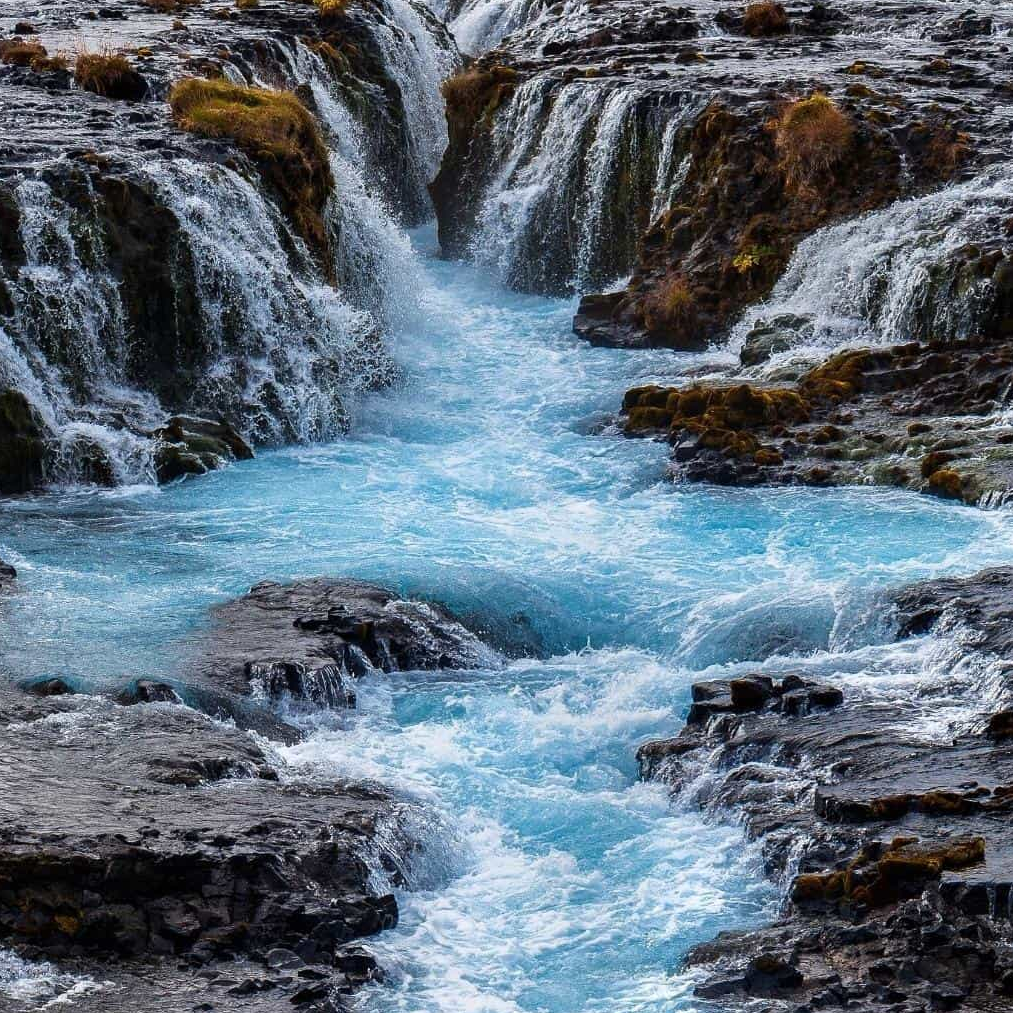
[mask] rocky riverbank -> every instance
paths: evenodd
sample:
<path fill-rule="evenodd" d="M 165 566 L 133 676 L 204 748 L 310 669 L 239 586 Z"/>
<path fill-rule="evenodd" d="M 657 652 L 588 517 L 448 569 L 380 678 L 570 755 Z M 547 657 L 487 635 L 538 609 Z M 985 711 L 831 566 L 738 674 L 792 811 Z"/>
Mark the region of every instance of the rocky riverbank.
<path fill-rule="evenodd" d="M 979 1007 L 1003 1001 L 1013 988 L 1013 951 L 1009 931 L 1013 846 L 1007 810 L 1013 797 L 1008 674 L 1012 659 L 1008 631 L 1013 571 L 1003 568 L 964 579 L 932 581 L 903 588 L 884 600 L 899 638 L 937 633 L 955 645 L 948 679 L 891 695 L 813 683 L 795 674 L 752 674 L 728 681 L 696 683 L 686 726 L 675 738 L 646 743 L 638 752 L 643 776 L 667 783 L 684 802 L 740 816 L 749 836 L 760 841 L 769 874 L 784 879 L 787 897 L 783 914 L 773 926 L 754 932 L 725 934 L 691 952 L 689 964 L 707 966 L 711 974 L 697 994 L 737 1008 L 748 996 L 777 1000 L 776 1008 L 804 1010 L 845 1007 L 919 1011 Z"/>
<path fill-rule="evenodd" d="M 169 682 L 139 681 L 95 695 L 61 678 L 5 687 L 0 696 L 5 771 L 0 840 L 0 942 L 32 962 L 55 960 L 66 973 L 101 987 L 79 1001 L 96 1010 L 135 1010 L 141 996 L 169 1010 L 339 1009 L 342 994 L 383 973 L 356 941 L 397 924 L 397 903 L 378 883 L 396 885 L 419 844 L 408 827 L 414 804 L 375 784 L 310 779 L 283 761 L 271 745 L 300 738 L 299 717 L 322 709 L 355 706 L 354 681 L 366 673 L 495 665 L 499 656 L 439 605 L 401 599 L 381 588 L 355 581 L 319 580 L 290 585 L 264 584 L 217 611 L 211 629 L 183 670 Z"/>

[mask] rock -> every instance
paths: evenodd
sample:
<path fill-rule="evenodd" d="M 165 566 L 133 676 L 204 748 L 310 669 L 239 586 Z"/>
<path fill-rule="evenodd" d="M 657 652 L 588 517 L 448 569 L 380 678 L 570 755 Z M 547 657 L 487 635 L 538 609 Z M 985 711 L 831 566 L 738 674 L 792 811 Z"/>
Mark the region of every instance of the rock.
<path fill-rule="evenodd" d="M 182 698 L 170 684 L 141 679 L 136 681 L 122 691 L 116 698 L 119 703 L 126 705 L 149 703 L 183 703 Z"/>
<path fill-rule="evenodd" d="M 246 595 L 214 609 L 209 634 L 195 642 L 179 673 L 187 700 L 202 710 L 234 720 L 243 728 L 263 728 L 268 720 L 267 734 L 290 742 L 300 736 L 292 726 L 271 719 L 264 707 L 284 702 L 292 709 L 344 708 L 355 705 L 354 681 L 366 673 L 499 666 L 504 659 L 446 609 L 435 603 L 403 599 L 389 590 L 358 580 L 318 578 L 287 584 L 260 582 Z"/>
<path fill-rule="evenodd" d="M 0 585 L 11 582 L 16 580 L 18 575 L 15 567 L 0 559 Z"/>
<path fill-rule="evenodd" d="M 24 395 L 15 389 L 0 390 L 0 494 L 24 493 L 34 488 L 42 482 L 45 451 L 43 423 Z"/>
<path fill-rule="evenodd" d="M 398 845 L 397 808 L 382 791 L 351 783 L 303 785 L 264 778 L 266 756 L 248 736 L 186 708 L 121 707 L 100 698 L 81 696 L 31 697 L 0 689 L 0 722 L 10 767 L 0 804 L 0 929 L 6 945 L 31 944 L 33 954 L 92 966 L 114 954 L 118 963 L 100 968 L 104 977 L 127 975 L 132 967 L 179 979 L 183 969 L 247 960 L 267 950 L 266 966 L 277 970 L 304 966 L 294 953 L 309 942 L 321 953 L 333 954 L 350 941 L 394 925 L 398 912 L 392 896 L 377 896 L 369 885 L 372 854 Z M 232 978 L 274 991 L 283 1002 L 302 988 L 295 977 L 250 969 Z M 195 776 L 180 779 L 165 774 L 185 767 Z M 402 860 L 391 851 L 384 861 Z"/>
<path fill-rule="evenodd" d="M 163 484 L 185 476 L 205 474 L 231 461 L 251 460 L 254 452 L 234 428 L 227 423 L 188 416 L 175 416 L 151 435 L 156 439 L 155 462 L 158 481 Z"/>
<path fill-rule="evenodd" d="M 758 321 L 746 335 L 740 354 L 740 360 L 743 366 L 754 366 L 768 361 L 773 355 L 789 350 L 812 336 L 812 323 L 811 318 L 791 314 L 777 316 L 768 321 Z"/>
<path fill-rule="evenodd" d="M 692 785 L 695 800 L 712 811 L 725 808 L 741 816 L 749 836 L 759 841 L 766 869 L 776 877 L 793 868 L 788 904 L 773 925 L 745 933 L 726 933 L 690 952 L 690 965 L 709 965 L 710 976 L 696 992 L 700 997 L 745 1002 L 748 996 L 790 999 L 804 1010 L 852 1006 L 878 1013 L 905 1001 L 911 1013 L 991 1003 L 1006 987 L 1008 966 L 997 960 L 996 939 L 1013 896 L 1013 823 L 1013 753 L 1002 745 L 1013 724 L 1007 710 L 990 716 L 987 735 L 968 731 L 945 739 L 924 736 L 910 724 L 910 700 L 877 696 L 874 703 L 790 673 L 778 679 L 745 678 L 696 684 L 688 724 L 675 738 L 642 744 L 637 754 L 643 776 L 668 783 L 676 793 Z M 881 608 L 895 612 L 899 637 L 961 628 L 961 641 L 1006 676 L 1013 657 L 1010 616 L 1013 605 L 1013 568 L 999 568 L 968 577 L 921 582 L 886 594 Z M 937 697 L 919 697 L 920 720 L 931 720 L 932 699 L 980 708 L 977 685 L 958 674 L 933 686 Z"/>

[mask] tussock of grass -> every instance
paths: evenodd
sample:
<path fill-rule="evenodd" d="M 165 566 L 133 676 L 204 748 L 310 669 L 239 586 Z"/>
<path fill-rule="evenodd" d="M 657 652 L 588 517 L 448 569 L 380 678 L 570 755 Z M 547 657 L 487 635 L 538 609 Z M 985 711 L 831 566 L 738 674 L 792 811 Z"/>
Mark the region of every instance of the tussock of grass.
<path fill-rule="evenodd" d="M 851 148 L 854 137 L 854 126 L 850 117 L 827 96 L 821 93 L 815 93 L 808 98 L 797 100 L 789 104 L 775 122 L 775 144 L 780 156 L 780 163 L 789 188 L 806 189 L 838 164 Z"/>
<path fill-rule="evenodd" d="M 26 42 L 19 38 L 0 41 L 0 63 L 16 66 L 27 67 L 31 66 L 34 61 L 47 58 L 47 51 L 41 44 L 34 42 Z"/>
<path fill-rule="evenodd" d="M 178 13 L 189 7 L 195 6 L 201 3 L 201 0 L 144 0 L 147 6 L 161 13 Z"/>
<path fill-rule="evenodd" d="M 237 85 L 222 79 L 187 78 L 177 83 L 168 96 L 174 120 L 182 129 L 208 137 L 229 139 L 253 159 L 284 200 L 288 211 L 302 234 L 318 251 L 327 247 L 326 230 L 320 215 L 333 183 L 327 149 L 314 117 L 291 92 Z"/>
<path fill-rule="evenodd" d="M 692 320 L 693 315 L 694 299 L 690 288 L 685 279 L 678 277 L 671 277 L 662 281 L 649 295 L 645 301 L 645 323 L 650 330 L 657 330 L 682 326 Z"/>
<path fill-rule="evenodd" d="M 146 84 L 125 55 L 118 53 L 92 53 L 86 52 L 79 55 L 75 64 L 75 80 L 80 87 L 103 97 L 128 100 L 137 100 L 143 97 L 146 91 Z"/>
<path fill-rule="evenodd" d="M 789 29 L 789 21 L 784 7 L 775 0 L 761 0 L 761 2 L 751 3 L 746 7 L 743 17 L 743 30 L 749 35 L 755 37 L 773 36 L 786 33 Z"/>
<path fill-rule="evenodd" d="M 441 86 L 449 116 L 462 123 L 471 124 L 488 119 L 512 90 L 516 81 L 516 72 L 510 68 L 495 66 L 485 70 L 473 68 L 445 80 Z"/>
<path fill-rule="evenodd" d="M 345 14 L 350 4 L 350 0 L 314 0 L 316 6 L 319 12 L 322 17 L 337 17 Z"/>

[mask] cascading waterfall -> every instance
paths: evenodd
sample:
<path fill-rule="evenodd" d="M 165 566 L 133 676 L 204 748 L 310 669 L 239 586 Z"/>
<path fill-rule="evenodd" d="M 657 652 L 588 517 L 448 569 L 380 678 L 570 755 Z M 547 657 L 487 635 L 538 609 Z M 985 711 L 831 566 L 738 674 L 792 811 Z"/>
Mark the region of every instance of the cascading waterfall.
<path fill-rule="evenodd" d="M 276 209 L 263 198 L 255 186 L 229 170 L 209 171 L 207 166 L 186 160 L 153 163 L 142 170 L 156 187 L 161 201 L 174 212 L 184 233 L 195 282 L 208 366 L 200 378 L 194 405 L 209 404 L 242 420 L 249 435 L 261 442 L 307 442 L 336 436 L 346 423 L 342 397 L 385 380 L 391 368 L 375 334 L 372 318 L 353 307 L 313 272 L 308 252 L 295 246 L 300 262 L 294 269 L 279 239 L 285 224 Z"/>
<path fill-rule="evenodd" d="M 169 259 L 169 302 L 139 334 L 108 240 L 106 194 L 65 187 L 59 172 L 22 180 L 16 188 L 24 262 L 0 268 L 0 284 L 10 306 L 0 325 L 0 385 L 23 392 L 48 432 L 47 480 L 58 484 L 85 481 L 124 484 L 154 481 L 151 433 L 165 421 L 167 409 L 226 415 L 247 438 L 259 443 L 307 442 L 334 438 L 347 426 L 348 398 L 390 380 L 397 373 L 382 345 L 379 331 L 407 320 L 412 313 L 417 265 L 401 223 L 429 216 L 428 181 L 434 176 L 447 141 L 440 82 L 458 66 L 459 56 L 449 36 L 428 9 L 406 0 L 384 0 L 365 24 L 401 97 L 397 161 L 389 158 L 390 122 L 370 123 L 378 104 L 358 101 L 318 55 L 301 42 L 273 44 L 274 62 L 286 87 L 308 87 L 327 137 L 335 186 L 324 212 L 334 258 L 335 287 L 328 284 L 285 218 L 257 185 L 231 169 L 190 158 L 130 160 L 129 180 L 171 216 L 173 237 L 161 254 Z M 144 349 L 156 340 L 188 375 L 155 378 Z M 239 65 L 225 61 L 225 73 L 235 83 L 250 83 Z M 256 83 L 277 87 L 278 73 Z"/>
<path fill-rule="evenodd" d="M 971 337 L 983 332 L 998 309 L 996 288 L 988 274 L 962 271 L 961 251 L 967 250 L 972 260 L 978 251 L 974 244 L 996 234 L 996 223 L 1008 216 L 1013 196 L 1013 174 L 1005 166 L 934 193 L 901 201 L 884 209 L 821 230 L 801 243 L 785 273 L 766 302 L 750 309 L 731 335 L 730 348 L 737 348 L 755 323 L 791 315 L 799 326 L 799 342 L 787 354 L 797 354 L 812 346 L 816 352 L 851 343 L 886 344 L 925 339 L 950 340 Z"/>
<path fill-rule="evenodd" d="M 127 483 L 149 480 L 152 474 L 147 443 L 138 432 L 160 421 L 157 401 L 146 393 L 131 388 L 125 376 L 127 326 L 116 283 L 104 264 L 104 244 L 99 223 L 86 212 L 61 200 L 44 179 L 24 179 L 15 189 L 21 224 L 20 235 L 25 261 L 13 275 L 0 270 L 0 285 L 9 297 L 11 313 L 0 329 L 0 386 L 21 391 L 57 440 L 49 471 L 53 481 L 89 479 L 90 464 L 100 457 L 111 465 L 116 482 Z"/>
<path fill-rule="evenodd" d="M 681 126 L 690 120 L 696 103 L 667 106 L 642 88 L 618 82 L 576 81 L 557 89 L 555 81 L 535 77 L 524 83 L 495 122 L 490 160 L 501 167 L 488 185 L 478 217 L 472 248 L 474 260 L 494 269 L 505 284 L 524 290 L 556 292 L 602 288 L 629 270 L 635 255 L 635 238 L 646 223 L 646 211 L 673 187 L 672 165 L 679 165 L 675 154 Z"/>

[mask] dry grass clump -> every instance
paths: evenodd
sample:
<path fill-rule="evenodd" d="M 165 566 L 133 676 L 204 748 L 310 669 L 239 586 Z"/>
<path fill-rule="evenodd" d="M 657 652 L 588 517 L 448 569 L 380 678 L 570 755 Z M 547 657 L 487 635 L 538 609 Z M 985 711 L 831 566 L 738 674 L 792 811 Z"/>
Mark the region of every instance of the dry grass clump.
<path fill-rule="evenodd" d="M 746 7 L 743 17 L 743 29 L 746 34 L 755 37 L 765 37 L 785 34 L 789 29 L 789 19 L 783 6 L 775 0 L 761 0 L 761 2 L 751 3 Z"/>
<path fill-rule="evenodd" d="M 808 98 L 796 100 L 788 105 L 774 123 L 775 145 L 780 156 L 780 164 L 789 188 L 805 190 L 842 160 L 852 145 L 854 137 L 854 126 L 850 117 L 844 112 L 825 94 L 815 93 Z"/>
<path fill-rule="evenodd" d="M 693 320 L 694 313 L 694 299 L 690 288 L 686 280 L 680 277 L 670 277 L 661 282 L 645 299 L 643 308 L 645 324 L 649 330 L 663 330 L 684 326 Z"/>
<path fill-rule="evenodd" d="M 456 122 L 469 125 L 487 121 L 513 89 L 516 82 L 516 71 L 508 67 L 494 66 L 485 70 L 473 68 L 445 80 L 441 87 L 449 115 Z"/>
<path fill-rule="evenodd" d="M 345 14 L 349 6 L 350 0 L 314 0 L 316 6 L 319 12 L 322 17 L 336 17 Z"/>
<path fill-rule="evenodd" d="M 238 10 L 251 10 L 259 7 L 259 0 L 235 0 L 235 5 Z"/>
<path fill-rule="evenodd" d="M 0 41 L 0 63 L 16 66 L 25 67 L 31 66 L 35 60 L 47 59 L 47 51 L 41 44 L 34 42 L 28 42 L 16 37 L 11 39 Z"/>
<path fill-rule="evenodd" d="M 75 80 L 81 88 L 107 98 L 137 101 L 145 96 L 147 89 L 146 81 L 134 68 L 126 56 L 120 53 L 108 52 L 99 53 L 83 52 L 77 58 L 75 65 Z"/>
<path fill-rule="evenodd" d="M 189 7 L 195 6 L 201 3 L 201 0 L 144 0 L 147 6 L 160 13 L 178 13 Z"/>
<path fill-rule="evenodd" d="M 290 157 L 299 153 L 310 154 L 315 161 L 326 161 L 327 153 L 313 117 L 292 92 L 236 85 L 223 79 L 188 78 L 177 83 L 168 97 L 175 120 L 183 129 L 212 137 L 229 137 L 255 157 L 264 154 L 279 157 Z"/>
<path fill-rule="evenodd" d="M 292 92 L 237 85 L 223 79 L 186 78 L 178 82 L 168 96 L 174 120 L 182 129 L 209 137 L 230 139 L 253 159 L 284 200 L 288 211 L 302 234 L 318 250 L 326 249 L 327 239 L 321 213 L 333 183 L 327 149 L 315 119 Z"/>

